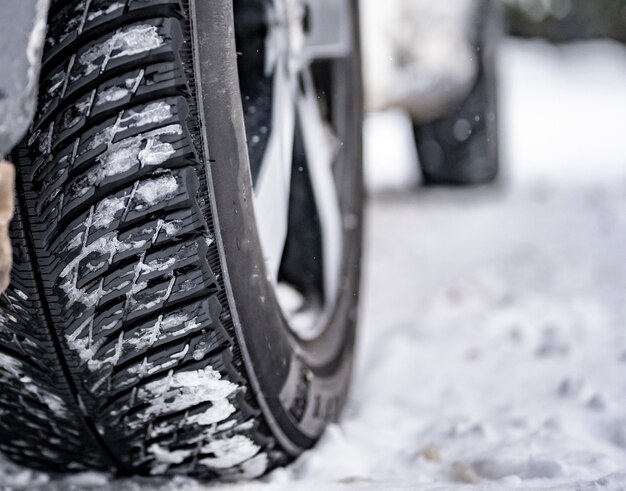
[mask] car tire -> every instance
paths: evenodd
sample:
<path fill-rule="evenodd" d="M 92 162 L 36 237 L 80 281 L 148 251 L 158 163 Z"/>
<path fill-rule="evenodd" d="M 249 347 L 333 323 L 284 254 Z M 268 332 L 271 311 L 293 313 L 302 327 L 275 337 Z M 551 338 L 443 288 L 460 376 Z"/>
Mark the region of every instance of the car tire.
<path fill-rule="evenodd" d="M 304 12 L 294 20 L 282 1 L 178 0 L 56 0 L 51 5 L 36 119 L 28 136 L 12 157 L 17 169 L 18 206 L 11 230 L 15 263 L 9 289 L 0 299 L 0 451 L 18 463 L 50 471 L 110 470 L 120 475 L 185 475 L 200 478 L 253 478 L 288 462 L 315 444 L 327 424 L 337 419 L 345 400 L 350 378 L 358 298 L 363 193 L 361 183 L 361 92 L 356 1 L 340 1 L 342 26 L 333 47 L 313 43 L 323 12 Z M 286 50 L 283 28 L 295 22 L 306 34 L 302 54 Z M 272 217 L 262 210 L 269 192 L 277 195 Z M 275 37 L 278 41 L 260 59 L 255 47 Z M 295 68 L 288 61 L 300 56 L 306 61 Z M 279 240 L 266 234 L 268 229 L 282 235 Z"/>

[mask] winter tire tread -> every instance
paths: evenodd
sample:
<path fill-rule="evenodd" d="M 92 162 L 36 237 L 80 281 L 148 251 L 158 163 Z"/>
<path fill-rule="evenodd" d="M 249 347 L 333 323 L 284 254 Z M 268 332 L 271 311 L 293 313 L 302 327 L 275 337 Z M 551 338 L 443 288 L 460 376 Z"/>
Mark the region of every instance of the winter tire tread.
<path fill-rule="evenodd" d="M 104 0 L 53 2 L 41 86 L 41 95 L 33 130 L 13 156 L 19 173 L 19 210 L 13 224 L 15 263 L 11 287 L 0 300 L 0 449 L 16 461 L 53 471 L 74 471 L 88 468 L 113 469 L 121 473 L 192 475 L 198 477 L 253 477 L 286 460 L 284 454 L 271 437 L 250 388 L 238 346 L 221 273 L 198 121 L 191 58 L 187 1 Z M 197 395 L 211 386 L 215 392 Z"/>

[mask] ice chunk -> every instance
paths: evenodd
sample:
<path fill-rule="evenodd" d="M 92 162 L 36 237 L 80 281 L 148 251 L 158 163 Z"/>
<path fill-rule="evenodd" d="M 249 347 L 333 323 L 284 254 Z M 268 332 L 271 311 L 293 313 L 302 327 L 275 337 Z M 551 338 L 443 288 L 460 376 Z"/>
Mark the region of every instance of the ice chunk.
<path fill-rule="evenodd" d="M 147 206 L 153 206 L 158 203 L 172 197 L 178 189 L 178 183 L 175 177 L 171 175 L 167 175 L 158 178 L 143 182 L 138 186 L 135 195 L 136 199 L 137 199 Z"/>

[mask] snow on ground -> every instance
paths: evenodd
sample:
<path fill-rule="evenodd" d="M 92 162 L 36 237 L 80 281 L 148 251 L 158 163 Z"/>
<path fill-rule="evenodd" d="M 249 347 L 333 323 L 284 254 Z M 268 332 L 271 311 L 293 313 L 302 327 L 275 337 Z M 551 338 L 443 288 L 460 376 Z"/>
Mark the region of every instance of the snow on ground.
<path fill-rule="evenodd" d="M 622 119 L 626 113 L 626 49 L 604 42 L 556 48 L 534 42 L 508 41 L 503 52 L 503 122 L 507 177 L 500 186 L 475 190 L 397 190 L 416 175 L 404 119 L 398 114 L 370 116 L 367 127 L 370 184 L 379 190 L 369 207 L 361 335 L 354 388 L 341 425 L 331 427 L 316 449 L 285 470 L 279 470 L 260 483 L 209 486 L 213 489 L 245 491 L 501 489 L 623 489 L 626 484 L 626 289 L 626 150 Z M 189 480 L 109 482 L 106 476 L 89 474 L 62 481 L 4 464 L 0 473 L 0 488 L 11 483 L 67 489 L 70 485 L 122 489 L 207 489 Z"/>

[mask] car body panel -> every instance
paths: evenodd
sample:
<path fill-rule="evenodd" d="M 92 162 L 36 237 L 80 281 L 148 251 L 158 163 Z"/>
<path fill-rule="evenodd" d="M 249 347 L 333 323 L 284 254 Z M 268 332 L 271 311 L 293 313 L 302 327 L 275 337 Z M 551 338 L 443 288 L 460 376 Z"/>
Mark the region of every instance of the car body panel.
<path fill-rule="evenodd" d="M 7 155 L 24 135 L 31 123 L 35 107 L 42 50 L 45 39 L 47 15 L 50 0 L 8 0 L 2 2 L 0 20 L 0 92 L 0 156 Z"/>

